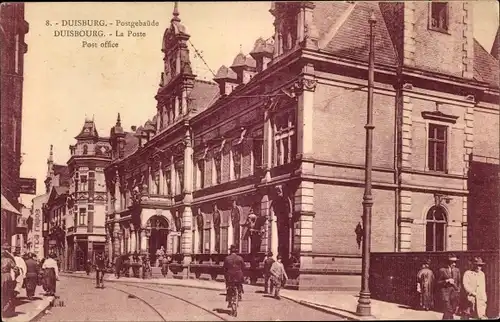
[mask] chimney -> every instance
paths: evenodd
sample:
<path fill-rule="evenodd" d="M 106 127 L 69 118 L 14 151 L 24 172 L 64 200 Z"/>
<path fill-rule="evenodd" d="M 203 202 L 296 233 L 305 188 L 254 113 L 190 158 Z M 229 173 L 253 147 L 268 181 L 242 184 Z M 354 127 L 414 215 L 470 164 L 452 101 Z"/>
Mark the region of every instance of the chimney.
<path fill-rule="evenodd" d="M 256 72 L 256 62 L 253 58 L 249 56 L 245 56 L 241 51 L 235 58 L 231 67 L 230 68 L 235 72 L 237 76 L 237 80 L 238 84 L 246 84 L 252 79 Z"/>
<path fill-rule="evenodd" d="M 223 65 L 219 69 L 214 79 L 215 82 L 219 84 L 220 94 L 221 95 L 229 95 L 232 91 L 238 84 L 237 77 L 236 73 L 232 70 Z"/>
<path fill-rule="evenodd" d="M 266 69 L 269 63 L 272 59 L 274 50 L 274 42 L 272 38 L 270 38 L 266 41 L 261 37 L 255 42 L 254 47 L 250 55 L 255 59 L 256 63 L 256 71 L 261 72 Z"/>

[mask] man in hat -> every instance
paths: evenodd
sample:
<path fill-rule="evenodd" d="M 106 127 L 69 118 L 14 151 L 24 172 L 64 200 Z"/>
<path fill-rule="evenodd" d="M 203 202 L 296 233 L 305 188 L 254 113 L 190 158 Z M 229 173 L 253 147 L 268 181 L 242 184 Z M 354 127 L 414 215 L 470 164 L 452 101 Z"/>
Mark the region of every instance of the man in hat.
<path fill-rule="evenodd" d="M 419 302 L 420 308 L 427 311 L 433 308 L 434 304 L 433 294 L 434 290 L 434 275 L 433 271 L 429 268 L 430 264 L 430 260 L 427 259 L 423 261 L 422 267 L 419 271 L 417 275 L 417 291 L 419 294 Z"/>
<path fill-rule="evenodd" d="M 439 270 L 437 282 L 440 289 L 440 295 L 442 300 L 444 313 L 442 320 L 453 320 L 458 308 L 461 284 L 461 275 L 459 270 L 456 266 L 457 258 L 455 255 L 450 255 L 448 259 L 448 265 L 444 267 Z"/>
<path fill-rule="evenodd" d="M 273 258 L 273 253 L 270 251 L 267 255 L 263 265 L 264 281 L 264 289 L 265 293 L 273 293 L 273 289 L 272 282 L 269 286 L 270 276 L 270 270 L 272 265 L 275 261 Z"/>
<path fill-rule="evenodd" d="M 486 319 L 486 308 L 487 298 L 485 280 L 485 275 L 482 269 L 484 263 L 481 257 L 475 257 L 473 263 L 473 269 L 465 271 L 463 278 L 463 285 L 467 298 L 465 310 L 466 319 L 471 317 L 481 319 Z"/>
<path fill-rule="evenodd" d="M 105 261 L 104 257 L 102 253 L 97 253 L 99 254 L 96 254 L 95 264 L 96 278 L 96 288 L 104 288 L 103 279 L 104 281 L 105 267 Z"/>
<path fill-rule="evenodd" d="M 15 309 L 14 294 L 15 280 L 19 272 L 15 265 L 14 256 L 9 252 L 10 246 L 6 243 L 2 244 L 1 265 L 1 287 L 2 289 L 1 294 L 2 316 L 7 317 L 13 314 Z"/>
<path fill-rule="evenodd" d="M 28 257 L 26 261 L 26 269 L 27 267 L 26 274 L 25 283 L 27 299 L 32 300 L 35 294 L 36 287 L 38 283 L 38 279 L 40 267 L 35 259 L 35 255 L 32 253 L 28 253 Z"/>
<path fill-rule="evenodd" d="M 273 286 L 275 294 L 274 297 L 279 300 L 281 299 L 280 296 L 280 290 L 285 284 L 288 278 L 286 271 L 282 262 L 282 257 L 283 256 L 279 255 L 277 257 L 277 261 L 274 262 L 270 268 L 271 282 Z"/>
<path fill-rule="evenodd" d="M 240 301 L 241 299 L 242 285 L 244 281 L 244 276 L 243 272 L 245 265 L 243 258 L 237 254 L 238 248 L 234 245 L 230 245 L 230 253 L 224 260 L 223 266 L 226 283 L 226 287 L 228 288 L 231 286 L 236 286 L 238 290 L 238 297 Z M 229 306 L 229 296 L 225 296 Z M 226 292 L 227 294 L 230 292 Z"/>

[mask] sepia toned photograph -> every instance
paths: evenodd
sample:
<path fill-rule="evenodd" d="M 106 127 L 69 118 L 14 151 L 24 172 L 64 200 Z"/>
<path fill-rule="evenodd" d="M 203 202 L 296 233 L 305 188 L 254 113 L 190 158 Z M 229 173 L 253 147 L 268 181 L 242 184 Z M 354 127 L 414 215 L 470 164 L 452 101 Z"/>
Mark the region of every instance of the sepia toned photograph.
<path fill-rule="evenodd" d="M 4 2 L 0 3 L 1 113 L 1 290 L 2 322 L 121 321 L 274 321 L 411 320 L 500 319 L 500 21 L 498 1 L 427 1 L 414 1 L 40 2 Z"/>

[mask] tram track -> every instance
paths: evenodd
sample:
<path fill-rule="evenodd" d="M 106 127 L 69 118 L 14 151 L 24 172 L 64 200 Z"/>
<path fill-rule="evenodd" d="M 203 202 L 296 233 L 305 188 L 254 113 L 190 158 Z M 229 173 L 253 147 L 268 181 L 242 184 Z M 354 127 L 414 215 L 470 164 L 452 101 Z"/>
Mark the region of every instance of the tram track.
<path fill-rule="evenodd" d="M 160 290 L 143 286 L 125 283 L 119 283 L 122 285 L 152 292 L 168 296 L 177 300 L 185 303 L 195 307 L 215 317 L 219 320 L 224 321 L 230 321 L 222 316 L 195 303 L 175 295 L 171 293 L 164 290 Z M 137 295 L 137 293 L 132 292 L 129 290 L 125 290 L 119 287 L 116 287 L 116 284 L 111 287 L 108 282 L 107 288 L 111 288 L 115 290 L 119 291 L 134 297 L 138 299 L 149 307 L 153 310 L 160 316 L 163 321 L 170 321 L 170 319 L 157 309 L 149 302 L 142 297 Z"/>

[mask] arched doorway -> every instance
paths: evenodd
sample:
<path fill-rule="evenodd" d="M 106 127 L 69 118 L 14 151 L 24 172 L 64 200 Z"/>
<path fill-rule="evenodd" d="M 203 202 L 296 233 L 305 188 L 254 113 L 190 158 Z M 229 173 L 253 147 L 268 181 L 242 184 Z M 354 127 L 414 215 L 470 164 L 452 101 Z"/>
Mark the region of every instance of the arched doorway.
<path fill-rule="evenodd" d="M 279 185 L 276 189 L 276 196 L 273 201 L 271 206 L 276 217 L 278 238 L 278 254 L 282 256 L 284 262 L 288 262 L 287 261 L 290 255 L 292 242 L 291 225 L 292 206 L 290 198 L 286 196 L 283 192 L 282 188 Z"/>
<path fill-rule="evenodd" d="M 446 212 L 444 208 L 440 206 L 434 206 L 427 212 L 426 221 L 426 251 L 444 251 L 446 247 L 446 233 L 447 219 Z"/>
<path fill-rule="evenodd" d="M 169 230 L 169 222 L 165 217 L 156 215 L 147 220 L 151 228 L 151 234 L 149 240 L 149 252 L 150 258 L 153 264 L 157 258 L 156 254 L 157 250 L 163 247 L 166 252 L 167 246 L 167 242 Z"/>

